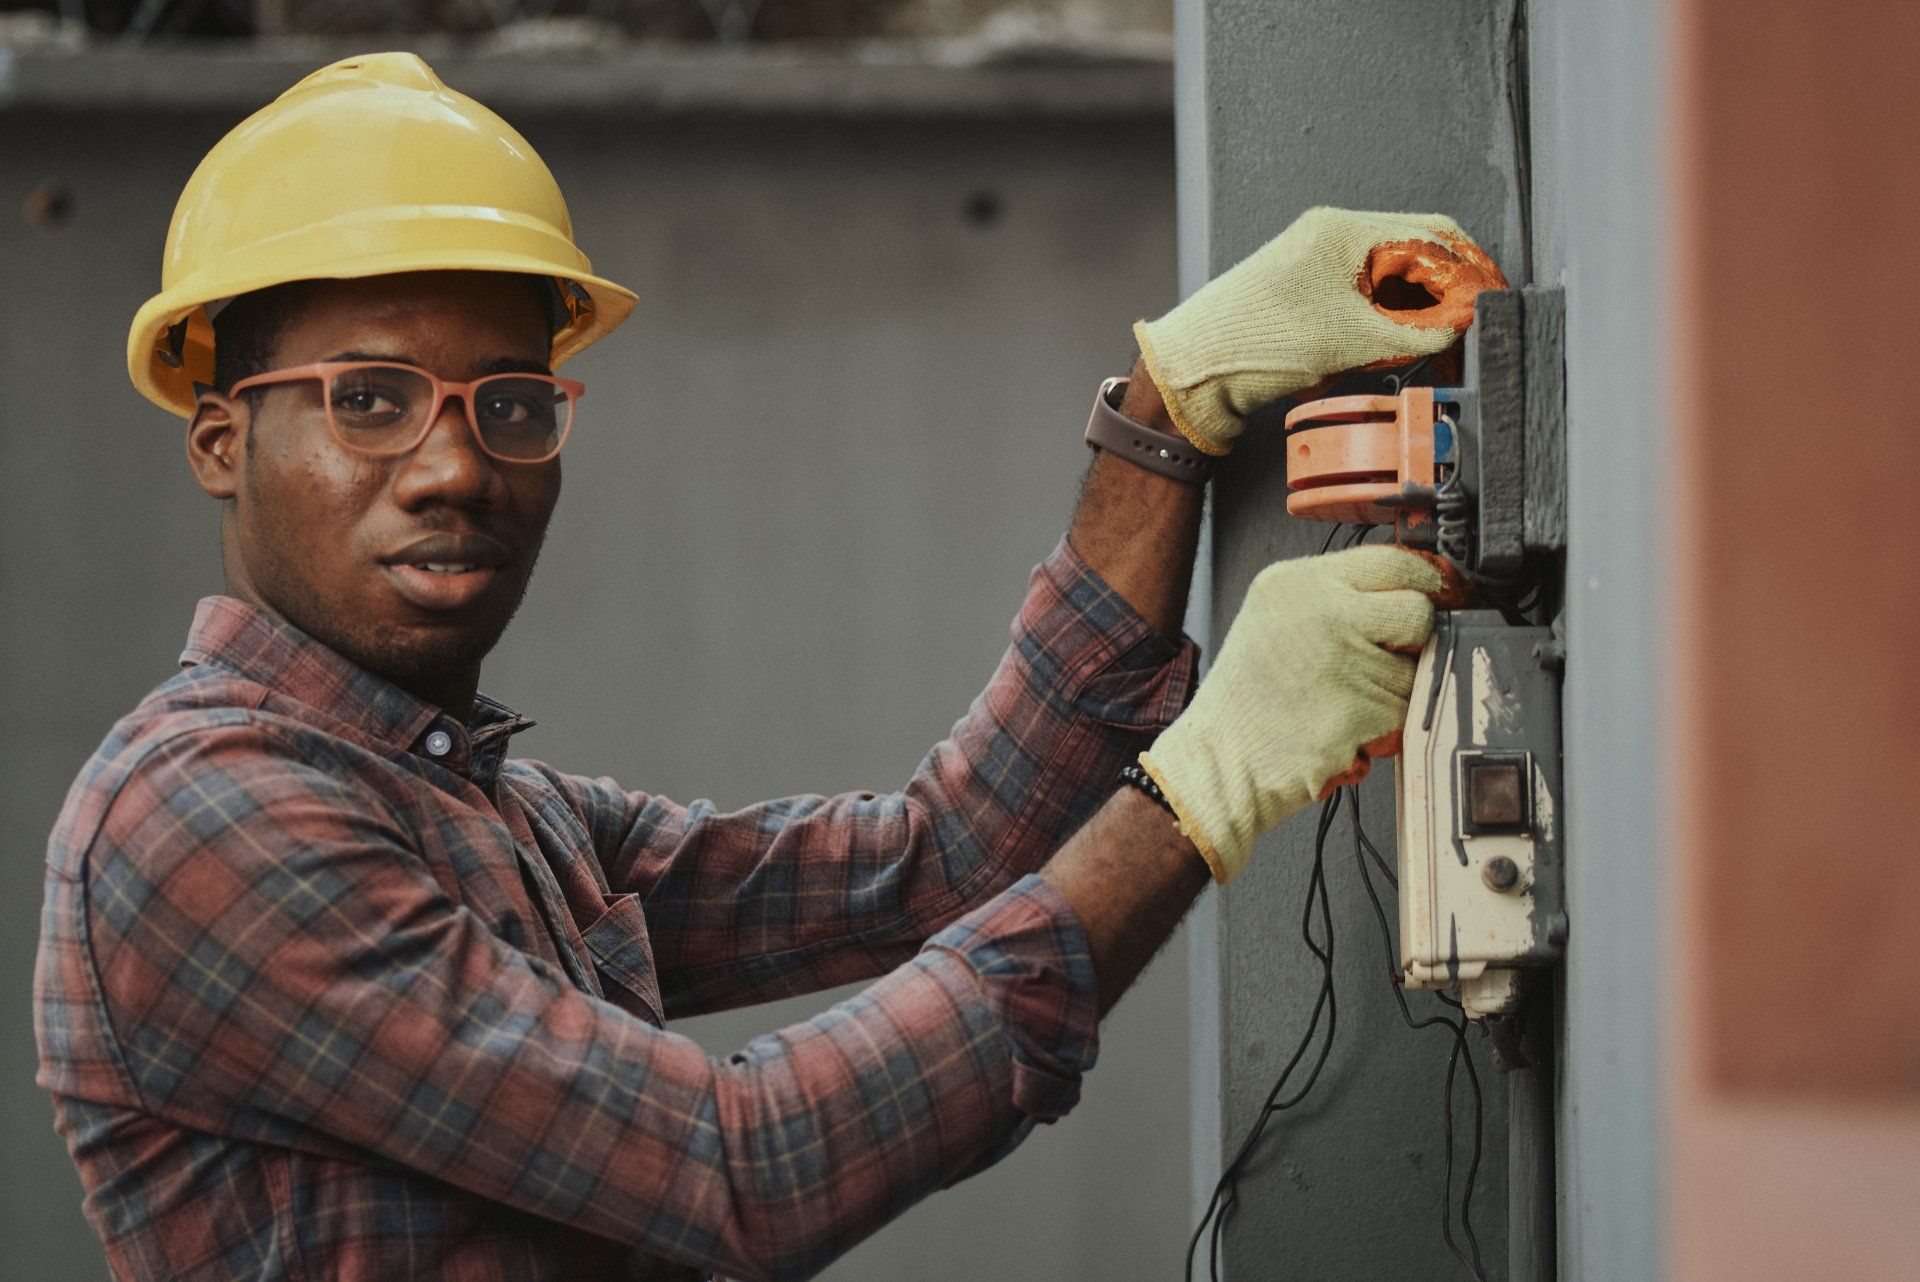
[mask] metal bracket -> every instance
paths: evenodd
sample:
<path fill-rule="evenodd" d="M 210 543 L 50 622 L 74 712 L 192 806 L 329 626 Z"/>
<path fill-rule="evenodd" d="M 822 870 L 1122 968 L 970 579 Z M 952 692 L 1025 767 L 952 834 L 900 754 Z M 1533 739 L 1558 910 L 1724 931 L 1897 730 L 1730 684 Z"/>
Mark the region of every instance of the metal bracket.
<path fill-rule="evenodd" d="M 1564 291 L 1532 287 L 1481 293 L 1466 351 L 1466 383 L 1471 395 L 1462 396 L 1461 482 L 1476 504 L 1476 546 L 1472 570 L 1496 579 L 1518 578 L 1530 560 L 1561 555 L 1566 545 L 1565 492 Z"/>

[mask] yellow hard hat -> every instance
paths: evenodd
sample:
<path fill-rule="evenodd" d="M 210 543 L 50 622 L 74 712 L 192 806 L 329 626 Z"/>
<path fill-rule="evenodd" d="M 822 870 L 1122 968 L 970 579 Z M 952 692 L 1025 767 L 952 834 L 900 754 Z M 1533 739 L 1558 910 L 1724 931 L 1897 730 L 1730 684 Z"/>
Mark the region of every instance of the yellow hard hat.
<path fill-rule="evenodd" d="M 486 107 L 444 85 L 421 59 L 409 53 L 380 53 L 342 60 L 309 75 L 230 132 L 199 164 L 177 203 L 166 243 L 161 292 L 139 308 L 129 334 L 128 363 L 133 384 L 149 399 L 181 416 L 191 416 L 198 384 L 214 380 L 213 332 L 206 304 L 294 280 L 359 277 L 416 270 L 467 269 L 527 273 L 555 281 L 566 315 L 553 337 L 551 359 L 555 367 L 614 329 L 633 310 L 634 293 L 597 275 L 574 243 L 570 216 L 551 172 L 521 135 Z"/>

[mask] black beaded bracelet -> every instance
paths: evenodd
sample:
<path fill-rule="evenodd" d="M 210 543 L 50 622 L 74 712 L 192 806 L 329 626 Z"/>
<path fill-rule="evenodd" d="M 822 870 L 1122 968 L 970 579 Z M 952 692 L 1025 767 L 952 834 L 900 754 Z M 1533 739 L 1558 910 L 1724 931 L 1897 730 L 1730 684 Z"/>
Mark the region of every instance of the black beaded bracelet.
<path fill-rule="evenodd" d="M 1122 768 L 1119 774 L 1119 781 L 1137 789 L 1170 814 L 1176 813 L 1157 782 L 1138 763 L 1130 763 Z"/>

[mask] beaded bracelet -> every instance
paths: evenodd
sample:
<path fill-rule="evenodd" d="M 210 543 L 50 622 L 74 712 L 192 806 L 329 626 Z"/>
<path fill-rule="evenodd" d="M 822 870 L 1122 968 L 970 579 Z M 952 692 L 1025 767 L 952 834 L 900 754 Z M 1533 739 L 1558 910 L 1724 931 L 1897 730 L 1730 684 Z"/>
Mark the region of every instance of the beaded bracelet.
<path fill-rule="evenodd" d="M 1130 763 L 1122 768 L 1119 774 L 1119 781 L 1133 787 L 1141 792 L 1170 814 L 1176 813 L 1160 787 L 1151 776 L 1138 763 Z"/>

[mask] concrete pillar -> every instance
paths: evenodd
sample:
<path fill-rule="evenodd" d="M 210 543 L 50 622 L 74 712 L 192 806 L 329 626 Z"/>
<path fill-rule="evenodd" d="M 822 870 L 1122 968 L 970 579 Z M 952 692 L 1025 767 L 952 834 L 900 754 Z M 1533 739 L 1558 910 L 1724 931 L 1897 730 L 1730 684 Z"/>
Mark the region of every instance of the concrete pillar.
<path fill-rule="evenodd" d="M 1195 0 L 1181 13 L 1179 64 L 1183 268 L 1204 260 L 1207 275 L 1223 271 L 1311 205 L 1448 212 L 1460 220 L 1518 282 L 1523 275 L 1515 141 L 1507 96 L 1509 7 L 1459 0 L 1410 5 L 1389 0 Z M 1279 1116 L 1241 1179 L 1239 1205 L 1226 1234 L 1225 1268 L 1233 1278 L 1463 1277 L 1442 1240 L 1442 1085 L 1450 1042 L 1441 1030 L 1410 1031 L 1402 1023 L 1387 985 L 1387 956 L 1355 869 L 1344 818 L 1328 847 L 1338 995 L 1337 1040 L 1320 1082 L 1299 1108 Z M 1251 869 L 1198 918 L 1196 972 L 1196 1068 L 1217 1080 L 1218 1143 L 1231 1155 L 1308 1024 L 1320 971 L 1299 936 L 1316 828 L 1311 813 L 1290 821 L 1263 843 Z M 1252 576 L 1271 560 L 1316 552 L 1329 529 L 1287 518 L 1278 434 L 1252 432 L 1216 483 L 1212 524 L 1212 637 L 1222 638 Z M 1506 1087 L 1476 1051 L 1485 1097 L 1484 1153 L 1472 1209 L 1489 1279 L 1506 1278 Z M 1365 789 L 1364 822 L 1377 843 L 1391 843 L 1393 798 L 1384 773 Z M 1457 1149 L 1464 1159 L 1472 1123 L 1464 1087 L 1456 1099 Z M 1202 1128 L 1195 1173 L 1220 1169 Z"/>
<path fill-rule="evenodd" d="M 1568 653 L 1563 702 L 1567 910 L 1572 921 L 1562 986 L 1557 1125 L 1560 1275 L 1564 1282 L 1663 1277 L 1658 1083 L 1664 1064 L 1659 1014 L 1670 974 L 1661 924 L 1668 888 L 1658 796 L 1671 771 L 1656 736 L 1664 655 L 1659 590 L 1675 541 L 1666 478 L 1675 463 L 1669 435 L 1666 302 L 1671 267 L 1663 149 L 1669 128 L 1669 7 L 1655 0 L 1529 0 L 1530 159 L 1534 278 L 1566 289 L 1569 550 L 1564 616 Z"/>

